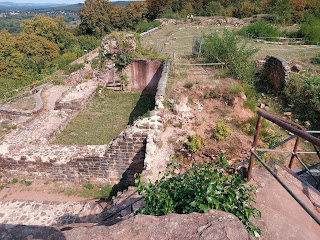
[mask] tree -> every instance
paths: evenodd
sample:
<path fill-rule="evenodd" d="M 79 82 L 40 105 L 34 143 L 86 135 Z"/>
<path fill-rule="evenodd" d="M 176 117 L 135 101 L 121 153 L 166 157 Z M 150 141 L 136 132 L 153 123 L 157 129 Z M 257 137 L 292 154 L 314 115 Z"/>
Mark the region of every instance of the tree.
<path fill-rule="evenodd" d="M 149 19 L 153 20 L 156 18 L 169 7 L 170 8 L 171 8 L 172 0 L 146 0 L 148 11 Z"/>
<path fill-rule="evenodd" d="M 40 73 L 44 66 L 61 55 L 59 55 L 58 47 L 53 43 L 43 37 L 39 36 L 35 34 L 30 34 L 22 33 L 16 38 L 16 42 L 17 48 L 20 52 L 24 53 L 28 59 L 32 68 Z"/>
<path fill-rule="evenodd" d="M 90 35 L 94 35 L 98 37 L 104 36 L 105 34 L 110 33 L 112 28 L 110 19 L 111 15 L 112 5 L 108 0 L 86 0 L 78 14 L 79 14 L 81 21 L 80 26 L 79 26 L 83 33 Z"/>
<path fill-rule="evenodd" d="M 224 7 L 220 4 L 222 3 L 212 1 L 212 2 L 209 3 L 206 7 L 204 13 L 207 16 L 223 16 L 225 11 L 224 12 Z"/>
<path fill-rule="evenodd" d="M 127 16 L 126 12 L 124 8 L 120 6 L 116 6 L 111 9 L 111 18 L 110 16 L 111 23 L 113 27 L 114 28 L 119 30 L 123 30 L 127 28 L 128 19 Z"/>
<path fill-rule="evenodd" d="M 62 52 L 67 48 L 74 44 L 76 41 L 76 39 L 72 33 L 67 30 L 66 24 L 62 16 L 58 16 L 54 19 L 50 17 L 46 17 L 41 15 L 37 15 L 32 19 L 24 20 L 21 25 L 24 34 L 33 34 L 44 38 L 51 42 L 57 44 L 59 48 Z"/>
<path fill-rule="evenodd" d="M 291 0 L 290 3 L 290 4 L 292 7 L 292 18 L 293 22 L 298 23 L 300 23 L 304 18 L 304 11 L 306 6 L 306 2 L 303 0 Z"/>
<path fill-rule="evenodd" d="M 144 2 L 132 2 L 126 6 L 125 9 L 128 20 L 127 19 L 127 24 L 129 28 L 134 29 L 137 24 L 145 19 L 146 19 L 147 13 L 148 13 L 147 4 Z"/>

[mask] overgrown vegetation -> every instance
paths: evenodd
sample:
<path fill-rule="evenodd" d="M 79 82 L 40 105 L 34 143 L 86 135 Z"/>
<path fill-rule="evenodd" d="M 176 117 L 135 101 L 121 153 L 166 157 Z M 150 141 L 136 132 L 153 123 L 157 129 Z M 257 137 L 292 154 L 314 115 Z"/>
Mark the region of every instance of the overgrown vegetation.
<path fill-rule="evenodd" d="M 223 120 L 221 120 L 215 124 L 217 125 L 212 129 L 213 137 L 214 138 L 217 140 L 222 140 L 226 138 L 230 133 L 230 128 L 225 124 L 224 124 Z"/>
<path fill-rule="evenodd" d="M 244 36 L 248 36 L 248 33 L 250 36 L 257 37 L 279 37 L 280 35 L 280 33 L 277 27 L 273 25 L 266 21 L 258 21 L 254 23 L 244 27 L 239 31 L 240 34 Z"/>
<path fill-rule="evenodd" d="M 206 62 L 221 62 L 225 63 L 225 68 L 226 74 L 232 76 L 237 79 L 243 80 L 245 82 L 250 81 L 253 77 L 256 70 L 255 65 L 251 58 L 259 49 L 251 49 L 247 48 L 247 44 L 239 37 L 235 31 L 224 30 L 222 36 L 220 36 L 216 33 L 213 33 L 206 36 L 206 39 L 203 45 L 203 56 Z"/>
<path fill-rule="evenodd" d="M 172 213 L 185 214 L 196 212 L 207 212 L 211 209 L 216 209 L 232 213 L 240 219 L 252 236 L 256 230 L 260 235 L 260 229 L 252 224 L 249 218 L 258 216 L 261 217 L 260 211 L 253 207 L 255 190 L 254 186 L 245 185 L 246 183 L 241 174 L 230 174 L 227 168 L 229 166 L 224 156 L 220 155 L 219 162 L 211 166 L 207 164 L 203 166 L 195 166 L 195 169 L 190 171 L 181 177 L 177 177 L 176 173 L 180 171 L 177 163 L 169 164 L 173 169 L 164 173 L 164 176 L 153 184 L 151 182 L 144 184 L 140 178 L 136 179 L 136 185 L 140 194 L 143 192 L 147 194 L 144 197 L 146 205 L 139 213 L 159 216 Z M 222 167 L 222 170 L 213 169 L 218 166 Z"/>
<path fill-rule="evenodd" d="M 84 68 L 84 64 L 82 63 L 74 63 L 76 64 L 68 65 L 64 68 L 64 74 L 67 75 L 68 75 L 74 72 Z"/>
<path fill-rule="evenodd" d="M 307 72 L 303 72 L 300 74 L 295 74 L 291 76 L 289 81 L 285 84 L 284 93 L 288 102 L 293 105 L 293 109 L 300 119 L 305 121 L 308 120 L 316 126 L 314 127 L 320 127 L 319 123 L 320 115 L 320 76 L 312 76 Z"/>

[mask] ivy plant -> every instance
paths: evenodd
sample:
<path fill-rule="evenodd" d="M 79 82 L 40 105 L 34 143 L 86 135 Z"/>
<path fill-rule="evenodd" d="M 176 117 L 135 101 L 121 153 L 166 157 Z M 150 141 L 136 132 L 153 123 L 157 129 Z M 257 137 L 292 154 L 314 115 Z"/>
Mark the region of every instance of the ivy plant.
<path fill-rule="evenodd" d="M 175 173 L 180 170 L 176 162 L 168 165 L 170 170 L 164 173 L 162 178 L 154 183 L 143 184 L 141 177 L 136 179 L 136 184 L 139 194 L 145 193 L 144 198 L 146 205 L 138 212 L 145 214 L 159 216 L 172 213 L 185 214 L 195 212 L 206 213 L 211 209 L 215 209 L 233 213 L 243 223 L 250 234 L 254 235 L 255 230 L 260 234 L 260 229 L 254 225 L 249 219 L 252 215 L 254 217 L 258 216 L 261 217 L 261 213 L 252 205 L 255 201 L 254 196 L 257 188 L 247 185 L 245 179 L 239 174 L 229 174 L 228 165 L 225 157 L 221 155 L 218 162 L 214 166 L 207 164 L 203 166 L 196 166 L 181 177 L 177 177 Z M 222 167 L 217 170 L 216 166 Z"/>

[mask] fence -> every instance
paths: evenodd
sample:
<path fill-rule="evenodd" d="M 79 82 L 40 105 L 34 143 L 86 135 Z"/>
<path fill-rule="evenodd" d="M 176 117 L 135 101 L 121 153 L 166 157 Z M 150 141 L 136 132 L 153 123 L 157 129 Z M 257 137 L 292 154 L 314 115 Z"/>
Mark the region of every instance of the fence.
<path fill-rule="evenodd" d="M 252 173 L 253 163 L 254 165 L 254 159 L 257 159 L 272 175 L 287 191 L 301 206 L 320 226 L 320 220 L 289 188 L 277 175 L 261 158 L 257 153 L 257 151 L 269 152 L 286 153 L 290 154 L 278 161 L 291 157 L 290 162 L 288 168 L 291 169 L 295 158 L 300 162 L 305 169 L 305 171 L 301 171 L 296 174 L 299 175 L 304 172 L 308 172 L 312 176 L 310 170 L 319 166 L 319 163 L 313 165 L 309 167 L 302 161 L 298 154 L 316 154 L 320 161 L 320 154 L 318 149 L 316 148 L 320 146 L 320 139 L 313 136 L 308 133 L 320 133 L 320 131 L 311 131 L 307 132 L 298 124 L 290 122 L 284 119 L 279 118 L 263 112 L 258 110 L 258 117 L 254 139 L 253 146 L 251 150 L 252 154 L 250 158 L 250 162 L 248 172 L 248 181 L 250 181 Z M 294 146 L 293 151 L 289 151 L 266 149 L 261 149 L 257 148 L 258 141 L 261 128 L 262 118 L 264 118 L 286 130 L 292 133 L 297 137 L 296 142 Z M 315 150 L 315 152 L 297 152 L 300 140 L 302 138 L 311 143 L 312 143 Z M 308 187 L 319 196 L 320 194 L 317 189 L 312 188 L 314 187 Z M 314 178 L 316 183 L 316 187 L 320 188 L 320 181 Z M 299 180 L 304 184 L 302 185 L 309 185 L 297 178 Z M 277 145 L 279 146 L 283 144 L 283 142 Z M 289 171 L 287 171 L 293 175 L 296 175 Z M 294 138 L 291 136 L 290 140 Z M 296 127 L 300 129 L 294 128 Z"/>

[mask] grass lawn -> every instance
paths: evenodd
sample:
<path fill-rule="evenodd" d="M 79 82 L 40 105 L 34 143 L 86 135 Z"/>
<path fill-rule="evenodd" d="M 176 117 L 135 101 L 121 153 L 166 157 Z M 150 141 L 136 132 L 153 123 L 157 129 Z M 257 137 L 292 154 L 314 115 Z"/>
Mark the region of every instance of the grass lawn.
<path fill-rule="evenodd" d="M 86 108 L 75 117 L 53 143 L 55 144 L 70 145 L 103 145 L 108 143 L 118 135 L 128 124 L 132 124 L 134 120 L 140 117 L 146 116 L 148 112 L 154 109 L 155 99 L 154 95 L 142 95 L 135 93 L 119 92 L 103 89 L 101 94 L 96 93 L 93 99 L 87 104 Z"/>

